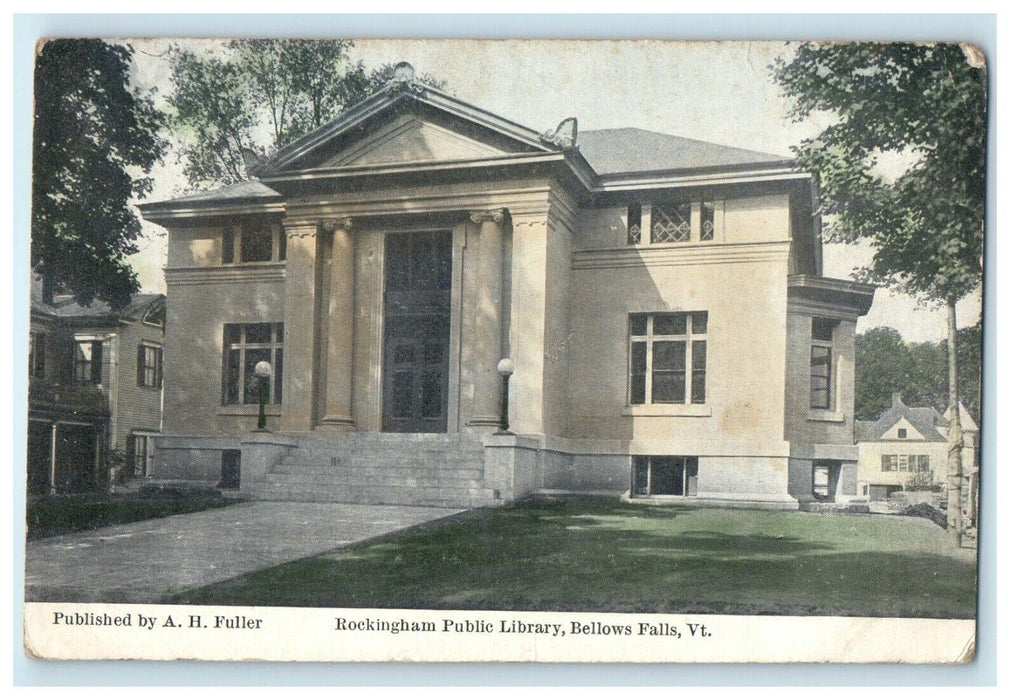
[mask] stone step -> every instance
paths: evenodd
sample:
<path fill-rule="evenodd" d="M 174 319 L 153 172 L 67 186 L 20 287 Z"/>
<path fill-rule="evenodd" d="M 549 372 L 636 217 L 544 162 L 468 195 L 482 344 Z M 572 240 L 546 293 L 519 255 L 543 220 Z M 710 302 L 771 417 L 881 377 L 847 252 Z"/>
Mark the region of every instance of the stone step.
<path fill-rule="evenodd" d="M 382 465 L 333 465 L 319 464 L 282 464 L 270 469 L 268 473 L 277 474 L 287 474 L 339 476 L 347 475 L 359 478 L 371 478 L 409 476 L 423 476 L 439 478 L 482 478 L 484 468 L 474 465 L 466 466 L 444 465 L 408 466 L 388 464 Z"/>
<path fill-rule="evenodd" d="M 284 456 L 284 461 L 295 462 L 329 462 L 334 459 L 350 461 L 367 460 L 384 460 L 430 462 L 450 460 L 471 461 L 483 461 L 484 455 L 483 451 L 469 452 L 464 452 L 456 450 L 436 450 L 426 449 L 416 450 L 403 448 L 398 450 L 394 449 L 381 449 L 345 451 L 294 450 Z"/>
<path fill-rule="evenodd" d="M 259 500 L 313 502 L 328 502 L 366 504 L 405 505 L 428 505 L 446 507 L 473 507 L 498 505 L 502 502 L 491 489 L 403 488 L 361 488 L 336 491 L 329 491 L 318 489 L 280 488 L 252 489 L 251 496 Z"/>
<path fill-rule="evenodd" d="M 262 481 L 265 487 L 293 485 L 327 489 L 376 486 L 452 488 L 482 488 L 484 483 L 482 477 L 446 477 L 403 475 L 381 476 L 366 478 L 358 475 L 290 474 L 268 473 Z"/>

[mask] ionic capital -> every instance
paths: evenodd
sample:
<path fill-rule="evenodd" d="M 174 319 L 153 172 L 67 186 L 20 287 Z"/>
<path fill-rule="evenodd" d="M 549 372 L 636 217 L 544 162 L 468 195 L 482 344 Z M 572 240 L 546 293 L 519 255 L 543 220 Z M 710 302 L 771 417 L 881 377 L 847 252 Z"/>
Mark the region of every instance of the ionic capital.
<path fill-rule="evenodd" d="M 472 222 L 476 224 L 479 224 L 486 221 L 492 221 L 495 223 L 501 223 L 504 219 L 504 209 L 497 209 L 495 210 L 477 210 L 469 212 L 469 217 Z"/>
<path fill-rule="evenodd" d="M 318 223 L 324 231 L 331 233 L 339 230 L 348 232 L 352 230 L 353 225 L 353 221 L 352 217 L 347 216 L 337 218 L 323 219 Z"/>

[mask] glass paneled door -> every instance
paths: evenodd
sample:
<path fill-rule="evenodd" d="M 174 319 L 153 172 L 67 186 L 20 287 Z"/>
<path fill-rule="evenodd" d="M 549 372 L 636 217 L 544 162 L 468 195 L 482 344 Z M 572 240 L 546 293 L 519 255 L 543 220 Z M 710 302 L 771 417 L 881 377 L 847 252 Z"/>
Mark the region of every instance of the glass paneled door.
<path fill-rule="evenodd" d="M 391 233 L 386 236 L 385 269 L 385 300 L 383 430 L 393 432 L 446 432 L 447 414 L 452 254 L 451 231 L 433 232 Z"/>

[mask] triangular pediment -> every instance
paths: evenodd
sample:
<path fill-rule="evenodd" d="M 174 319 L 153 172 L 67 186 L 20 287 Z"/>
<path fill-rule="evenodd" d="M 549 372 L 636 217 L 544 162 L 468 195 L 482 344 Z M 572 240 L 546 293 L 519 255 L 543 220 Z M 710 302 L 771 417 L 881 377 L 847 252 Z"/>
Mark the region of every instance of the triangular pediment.
<path fill-rule="evenodd" d="M 340 117 L 285 147 L 269 162 L 259 169 L 258 175 L 272 176 L 280 173 L 396 165 L 410 163 L 451 162 L 477 160 L 522 154 L 545 153 L 557 150 L 544 142 L 539 133 L 428 87 L 413 84 L 408 86 L 393 85 L 352 107 Z"/>
<path fill-rule="evenodd" d="M 924 435 L 913 425 L 902 416 L 894 425 L 881 436 L 881 440 L 921 440 L 925 439 Z M 897 431 L 904 431 L 902 434 Z"/>
<path fill-rule="evenodd" d="M 460 133 L 441 125 L 426 121 L 414 115 L 407 114 L 401 116 L 362 139 L 355 141 L 333 157 L 326 160 L 321 166 L 330 167 L 380 165 L 413 162 L 430 162 L 464 160 L 506 155 L 506 151 Z"/>

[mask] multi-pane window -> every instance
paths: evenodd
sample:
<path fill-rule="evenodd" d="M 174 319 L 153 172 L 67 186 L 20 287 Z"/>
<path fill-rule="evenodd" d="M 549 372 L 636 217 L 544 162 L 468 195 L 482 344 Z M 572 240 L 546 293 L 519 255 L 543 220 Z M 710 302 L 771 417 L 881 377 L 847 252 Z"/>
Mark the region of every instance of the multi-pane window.
<path fill-rule="evenodd" d="M 630 350 L 629 371 L 629 405 L 651 404 L 705 404 L 706 386 L 706 354 L 707 312 L 649 313 L 632 314 L 629 319 Z"/>
<path fill-rule="evenodd" d="M 77 340 L 74 344 L 73 378 L 76 383 L 87 383 L 100 384 L 102 379 L 102 340 Z"/>
<path fill-rule="evenodd" d="M 257 363 L 264 361 L 271 364 L 271 374 L 268 380 L 268 403 L 282 403 L 283 343 L 283 323 L 256 323 L 252 324 L 225 324 L 224 329 L 223 405 L 254 404 L 259 403 L 258 386 L 255 370 Z"/>
<path fill-rule="evenodd" d="M 633 460 L 632 480 L 630 492 L 630 496 L 634 497 L 660 495 L 697 496 L 698 468 L 698 458 L 692 457 L 635 456 Z"/>
<path fill-rule="evenodd" d="M 637 245 L 641 243 L 642 239 L 642 206 L 639 204 L 630 204 L 628 208 L 627 221 L 627 244 L 632 245 Z"/>
<path fill-rule="evenodd" d="M 43 378 L 45 375 L 46 353 L 46 334 L 42 332 L 31 332 L 29 338 L 29 376 L 33 378 Z"/>
<path fill-rule="evenodd" d="M 700 205 L 700 241 L 710 241 L 714 240 L 715 229 L 716 207 L 715 203 L 711 202 L 702 202 Z"/>
<path fill-rule="evenodd" d="M 692 231 L 691 217 L 692 207 L 687 202 L 678 204 L 656 205 L 652 208 L 651 225 L 651 243 L 689 242 Z"/>
<path fill-rule="evenodd" d="M 833 331 L 838 321 L 822 318 L 812 318 L 810 377 L 810 407 L 816 409 L 831 409 L 833 404 L 833 365 L 832 361 Z"/>
<path fill-rule="evenodd" d="M 881 455 L 881 471 L 886 472 L 894 472 L 898 471 L 915 473 L 920 472 L 928 472 L 930 469 L 930 456 L 917 454 L 906 455 L 888 454 Z"/>
<path fill-rule="evenodd" d="M 130 434 L 127 440 L 127 450 L 131 475 L 136 478 L 143 478 L 149 476 L 149 460 L 151 455 L 150 446 L 150 436 L 138 434 Z"/>
<path fill-rule="evenodd" d="M 142 344 L 138 346 L 137 363 L 137 380 L 138 386 L 158 388 L 162 385 L 162 347 L 146 344 Z"/>
<path fill-rule="evenodd" d="M 267 262 L 275 260 L 286 260 L 286 236 L 279 226 L 260 220 L 247 220 L 243 224 L 227 226 L 223 233 L 222 258 L 224 264 L 259 262 Z"/>

